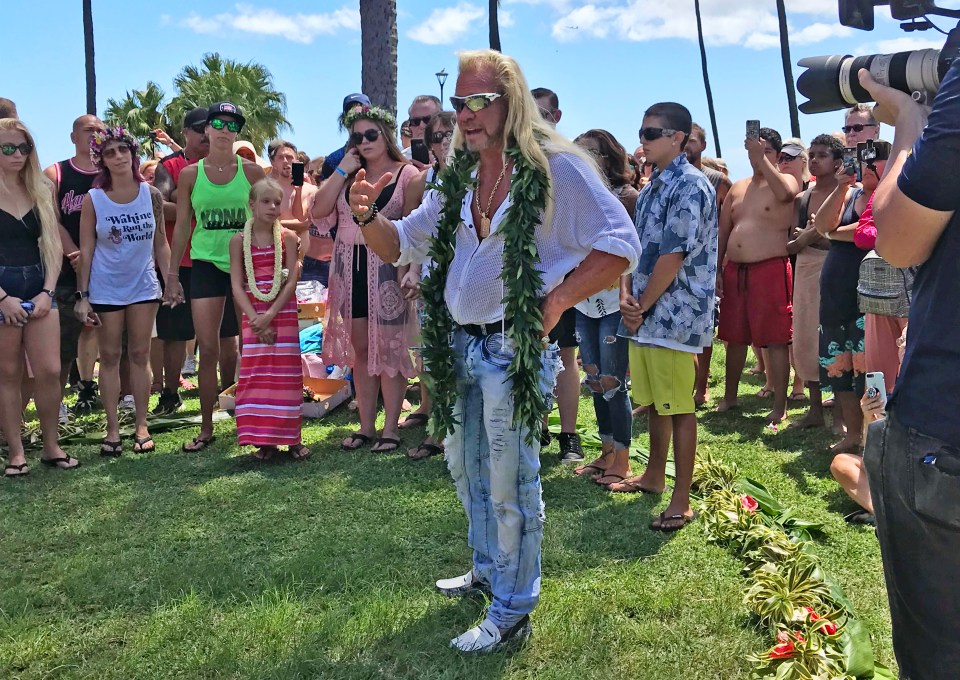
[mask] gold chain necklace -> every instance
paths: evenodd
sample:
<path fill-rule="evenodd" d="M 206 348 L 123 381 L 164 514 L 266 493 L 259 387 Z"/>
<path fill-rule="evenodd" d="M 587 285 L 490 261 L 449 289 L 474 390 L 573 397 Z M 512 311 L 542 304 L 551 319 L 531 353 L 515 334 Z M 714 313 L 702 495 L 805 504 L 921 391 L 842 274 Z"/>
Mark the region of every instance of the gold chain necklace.
<path fill-rule="evenodd" d="M 480 173 L 479 166 L 477 171 L 478 181 L 477 187 L 474 193 L 475 204 L 480 217 L 480 227 L 478 231 L 481 238 L 485 238 L 489 236 L 491 223 L 490 212 L 494 198 L 499 186 L 505 175 L 507 167 L 507 161 L 505 160 L 498 178 L 492 191 L 489 196 L 485 210 L 481 208 L 479 196 L 479 181 Z"/>

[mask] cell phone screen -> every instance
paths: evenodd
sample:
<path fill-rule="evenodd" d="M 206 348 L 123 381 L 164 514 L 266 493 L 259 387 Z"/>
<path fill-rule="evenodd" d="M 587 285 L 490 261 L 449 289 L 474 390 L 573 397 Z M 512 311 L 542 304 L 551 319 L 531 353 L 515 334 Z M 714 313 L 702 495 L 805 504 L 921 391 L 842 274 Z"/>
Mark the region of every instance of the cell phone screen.
<path fill-rule="evenodd" d="M 760 138 L 760 120 L 746 120 L 746 137 L 749 139 L 756 140 Z"/>
<path fill-rule="evenodd" d="M 293 186 L 302 186 L 304 183 L 304 164 L 301 162 L 293 162 L 291 169 L 291 178 Z"/>
<path fill-rule="evenodd" d="M 411 142 L 411 157 L 418 162 L 425 164 L 429 164 L 430 162 L 428 149 L 425 142 L 419 139 L 413 139 Z"/>

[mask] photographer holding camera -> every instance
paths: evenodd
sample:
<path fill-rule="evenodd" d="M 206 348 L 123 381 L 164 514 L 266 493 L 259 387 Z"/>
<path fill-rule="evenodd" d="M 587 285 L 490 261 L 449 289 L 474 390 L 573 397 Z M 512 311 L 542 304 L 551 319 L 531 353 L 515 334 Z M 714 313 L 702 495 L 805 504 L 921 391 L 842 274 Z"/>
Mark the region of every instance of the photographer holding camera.
<path fill-rule="evenodd" d="M 954 61 L 938 90 L 926 129 L 924 111 L 909 94 L 878 84 L 865 70 L 859 71 L 859 82 L 877 102 L 876 118 L 895 126 L 895 137 L 887 171 L 876 192 L 873 205 L 879 254 L 896 267 L 922 265 L 915 280 L 910 316 L 910 337 L 896 388 L 888 408 L 889 417 L 869 426 L 865 457 L 875 509 L 891 613 L 895 652 L 903 678 L 953 678 L 960 663 L 960 589 L 955 578 L 960 571 L 960 430 L 956 376 L 960 375 L 960 309 L 955 302 L 960 286 L 955 270 L 960 259 L 960 175 L 955 170 L 960 162 L 960 61 Z"/>

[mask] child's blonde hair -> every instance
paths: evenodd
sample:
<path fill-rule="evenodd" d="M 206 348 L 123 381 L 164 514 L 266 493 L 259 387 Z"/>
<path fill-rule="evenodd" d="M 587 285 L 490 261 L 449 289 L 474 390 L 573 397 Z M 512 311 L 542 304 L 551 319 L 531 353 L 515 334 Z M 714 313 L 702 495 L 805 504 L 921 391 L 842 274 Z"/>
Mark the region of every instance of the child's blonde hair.
<path fill-rule="evenodd" d="M 281 185 L 275 180 L 266 176 L 252 185 L 249 196 L 249 200 L 252 204 L 258 201 L 268 192 L 272 192 L 283 197 L 283 191 Z"/>

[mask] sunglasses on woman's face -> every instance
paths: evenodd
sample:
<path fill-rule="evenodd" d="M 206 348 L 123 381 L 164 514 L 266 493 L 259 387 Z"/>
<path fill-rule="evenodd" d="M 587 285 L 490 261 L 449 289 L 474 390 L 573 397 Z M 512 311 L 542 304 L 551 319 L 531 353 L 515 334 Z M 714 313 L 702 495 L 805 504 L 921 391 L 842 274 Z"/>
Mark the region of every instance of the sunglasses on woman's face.
<path fill-rule="evenodd" d="M 678 132 L 674 129 L 664 128 L 647 127 L 639 129 L 639 135 L 640 139 L 648 141 L 655 141 L 665 136 L 669 136 Z"/>
<path fill-rule="evenodd" d="M 230 120 L 229 121 L 218 118 L 214 118 L 209 123 L 210 126 L 219 131 L 225 128 L 232 133 L 237 133 L 241 130 L 242 126 L 238 121 Z"/>
<path fill-rule="evenodd" d="M 351 133 L 350 140 L 353 145 L 360 145 L 365 140 L 371 142 L 375 142 L 381 134 L 380 130 L 371 128 L 362 133 L 358 132 Z"/>
<path fill-rule="evenodd" d="M 450 131 L 438 131 L 433 133 L 430 140 L 434 144 L 440 144 L 447 140 L 451 140 L 454 133 L 451 129 Z"/>
<path fill-rule="evenodd" d="M 450 101 L 454 111 L 458 113 L 462 111 L 464 107 L 468 108 L 471 112 L 478 112 L 488 107 L 497 99 L 504 95 L 500 93 L 478 93 L 462 97 L 456 96 L 450 96 Z"/>
<path fill-rule="evenodd" d="M 24 142 L 17 145 L 13 144 L 6 144 L 0 145 L 0 151 L 5 156 L 12 156 L 16 151 L 20 151 L 21 155 L 26 156 L 30 154 L 34 149 L 33 145 L 26 142 Z"/>
<path fill-rule="evenodd" d="M 800 157 L 798 156 L 792 156 L 788 154 L 782 153 L 778 156 L 777 163 L 784 163 L 791 162 Z"/>
<path fill-rule="evenodd" d="M 122 144 L 103 149 L 102 156 L 105 159 L 126 154 L 129 154 L 130 150 L 126 145 Z"/>

